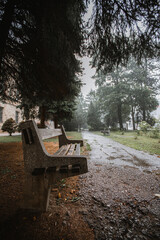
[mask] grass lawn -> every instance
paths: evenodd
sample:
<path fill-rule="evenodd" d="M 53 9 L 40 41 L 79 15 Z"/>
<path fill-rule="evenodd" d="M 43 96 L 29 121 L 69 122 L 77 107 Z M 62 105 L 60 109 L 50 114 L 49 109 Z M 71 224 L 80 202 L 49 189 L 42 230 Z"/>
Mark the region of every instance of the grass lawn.
<path fill-rule="evenodd" d="M 76 140 L 82 139 L 82 136 L 80 132 L 66 132 L 67 137 L 71 139 L 78 139 Z M 58 137 L 54 137 L 56 138 L 52 138 L 44 140 L 46 142 L 57 142 L 58 141 Z"/>
<path fill-rule="evenodd" d="M 0 143 L 15 142 L 21 142 L 21 136 L 0 136 Z M 80 132 L 66 132 L 67 136 L 69 136 L 69 138 L 74 139 L 82 139 L 82 136 Z M 52 138 L 50 139 L 45 140 L 43 141 L 52 142 L 50 141 L 54 142 L 57 142 L 58 140 L 58 138 Z"/>
<path fill-rule="evenodd" d="M 9 142 L 7 143 L 12 142 L 21 142 L 21 136 L 20 135 L 18 136 L 0 136 L 0 143 L 6 143 Z"/>
<path fill-rule="evenodd" d="M 122 132 L 117 131 L 115 132 L 111 132 L 110 136 L 106 136 L 104 137 L 108 137 L 124 145 L 128 146 L 132 148 L 146 152 L 148 152 L 151 154 L 155 154 L 160 155 L 160 139 L 152 138 L 146 135 L 141 136 L 137 135 L 137 133 L 132 131 L 126 132 L 125 131 L 123 136 L 122 133 Z M 104 136 L 103 133 L 99 132 L 93 132 L 95 133 Z"/>

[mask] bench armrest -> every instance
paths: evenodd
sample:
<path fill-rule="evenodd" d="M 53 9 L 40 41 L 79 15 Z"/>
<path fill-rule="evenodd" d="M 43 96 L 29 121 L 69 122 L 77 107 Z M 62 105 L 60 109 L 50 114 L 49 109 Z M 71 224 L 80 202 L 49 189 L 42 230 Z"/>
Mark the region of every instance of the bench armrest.
<path fill-rule="evenodd" d="M 62 125 L 61 127 L 62 135 L 59 136 L 59 147 L 63 146 L 64 145 L 74 143 L 72 144 L 77 143 L 79 143 L 81 147 L 82 145 L 83 147 L 83 140 L 72 140 L 67 138 L 64 127 Z"/>

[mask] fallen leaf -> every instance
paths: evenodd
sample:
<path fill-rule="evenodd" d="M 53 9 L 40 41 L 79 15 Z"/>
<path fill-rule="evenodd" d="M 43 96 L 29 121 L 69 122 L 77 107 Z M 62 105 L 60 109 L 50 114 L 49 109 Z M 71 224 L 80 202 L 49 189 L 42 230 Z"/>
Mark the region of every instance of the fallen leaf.
<path fill-rule="evenodd" d="M 57 192 L 58 190 L 58 188 L 52 188 L 51 191 L 53 192 Z"/>
<path fill-rule="evenodd" d="M 74 202 L 76 202 L 81 199 L 78 197 L 73 197 L 71 201 Z"/>
<path fill-rule="evenodd" d="M 160 194 L 154 194 L 155 196 L 160 198 Z"/>
<path fill-rule="evenodd" d="M 58 198 L 61 198 L 62 197 L 60 191 L 58 194 Z"/>
<path fill-rule="evenodd" d="M 73 188 L 70 192 L 71 194 L 75 193 L 75 190 Z"/>

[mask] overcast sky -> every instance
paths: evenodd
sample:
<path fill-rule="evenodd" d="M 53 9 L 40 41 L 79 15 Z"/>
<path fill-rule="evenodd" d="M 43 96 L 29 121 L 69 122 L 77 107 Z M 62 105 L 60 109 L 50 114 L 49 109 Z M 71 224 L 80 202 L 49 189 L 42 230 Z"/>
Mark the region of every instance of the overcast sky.
<path fill-rule="evenodd" d="M 91 89 L 94 90 L 95 88 L 95 83 L 94 85 L 95 80 L 91 78 L 95 73 L 95 69 L 92 69 L 90 65 L 89 64 L 89 63 L 91 59 L 87 57 L 83 57 L 82 60 L 82 66 L 84 69 L 82 78 L 82 82 L 84 83 L 83 87 L 81 89 L 83 95 L 85 96 L 89 93 Z M 92 12 L 93 4 L 91 3 L 88 8 L 88 10 L 86 14 L 84 16 L 84 20 L 87 21 L 90 17 Z"/>
<path fill-rule="evenodd" d="M 84 83 L 84 84 L 81 89 L 83 95 L 85 96 L 89 93 L 91 89 L 94 90 L 95 88 L 95 81 L 96 80 L 92 79 L 92 77 L 95 73 L 95 69 L 91 68 L 91 66 L 89 64 L 90 59 L 88 57 L 84 57 L 83 59 L 82 57 L 82 67 L 84 68 L 83 75 L 81 79 L 82 79 L 82 83 Z"/>

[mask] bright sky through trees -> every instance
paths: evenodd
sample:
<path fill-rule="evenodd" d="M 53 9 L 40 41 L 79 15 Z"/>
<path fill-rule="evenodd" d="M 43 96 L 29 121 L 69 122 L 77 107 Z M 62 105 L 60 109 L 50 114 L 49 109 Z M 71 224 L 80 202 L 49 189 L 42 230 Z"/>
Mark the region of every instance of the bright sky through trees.
<path fill-rule="evenodd" d="M 85 96 L 89 93 L 91 89 L 94 90 L 95 88 L 95 81 L 96 80 L 92 79 L 92 77 L 95 73 L 95 69 L 91 68 L 91 65 L 90 67 L 89 62 L 91 59 L 87 57 L 83 57 L 82 60 L 82 66 L 84 69 L 82 79 L 83 84 L 84 84 L 81 89 L 83 95 Z"/>
<path fill-rule="evenodd" d="M 94 91 L 95 87 L 95 81 L 96 80 L 92 79 L 92 77 L 95 73 L 96 70 L 92 68 L 91 67 L 89 63 L 92 60 L 86 56 L 82 58 L 82 66 L 84 69 L 82 79 L 83 84 L 84 84 L 81 89 L 82 93 L 82 94 L 86 96 L 90 91 L 92 88 Z M 93 4 L 91 3 L 88 8 L 88 10 L 86 14 L 85 13 L 84 18 L 84 19 L 86 23 L 89 18 L 90 18 L 92 11 Z"/>

